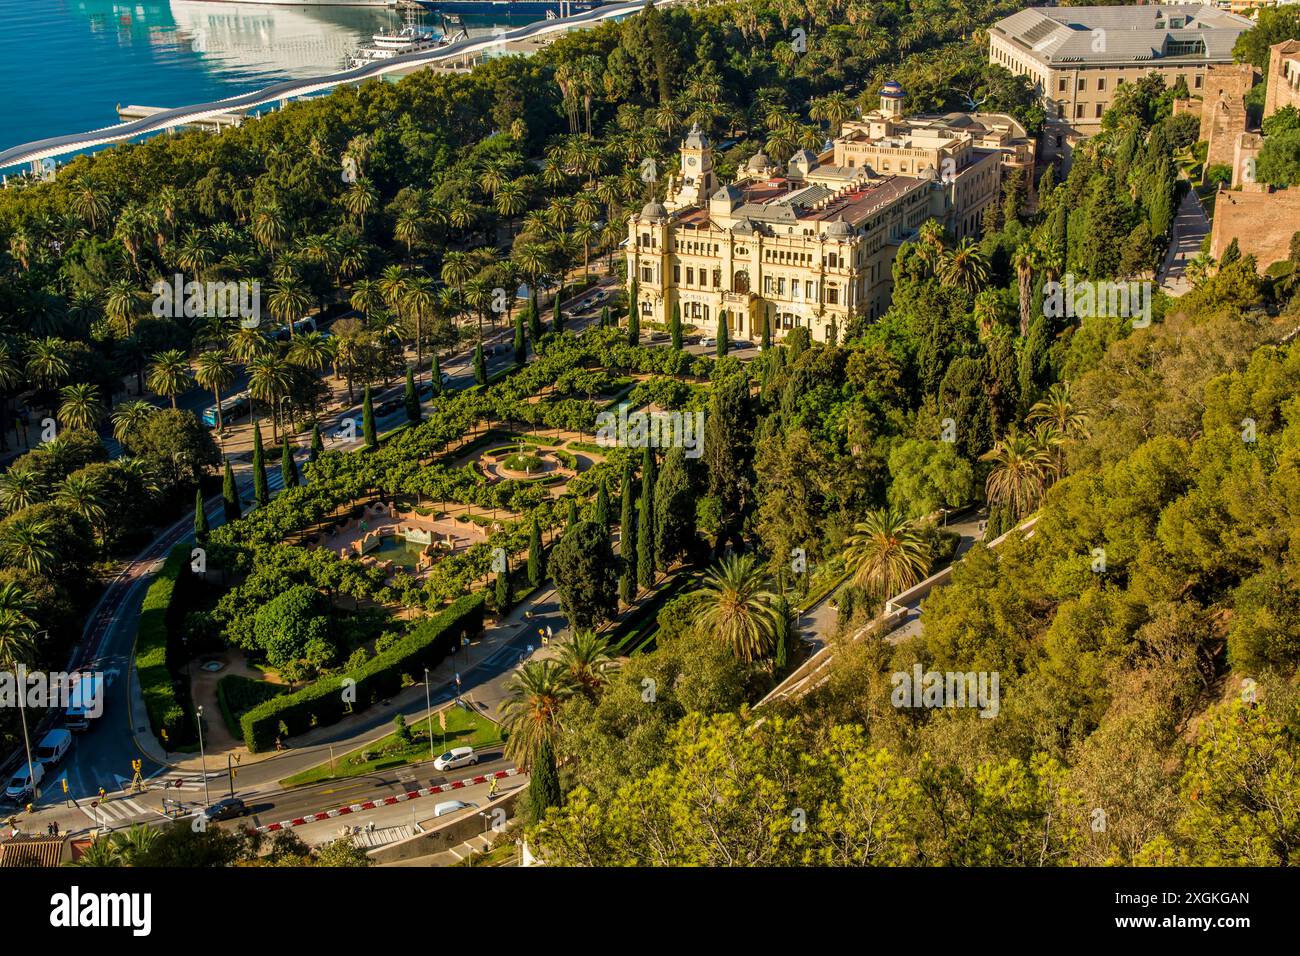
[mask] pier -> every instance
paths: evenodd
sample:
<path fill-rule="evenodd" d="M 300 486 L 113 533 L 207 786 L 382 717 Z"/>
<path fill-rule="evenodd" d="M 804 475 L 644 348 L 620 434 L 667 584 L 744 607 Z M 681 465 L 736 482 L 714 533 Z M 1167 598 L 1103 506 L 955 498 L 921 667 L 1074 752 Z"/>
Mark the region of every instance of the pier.
<path fill-rule="evenodd" d="M 284 103 L 345 85 L 390 75 L 399 76 L 424 68 L 465 69 L 484 58 L 505 55 L 525 55 L 564 32 L 591 27 L 608 20 L 617 20 L 639 13 L 645 3 L 632 1 L 605 6 L 568 17 L 538 21 L 489 37 L 463 38 L 438 49 L 400 55 L 320 77 L 282 82 L 260 90 L 209 103 L 173 108 L 127 107 L 140 113 L 135 119 L 119 113 L 125 122 L 96 130 L 47 138 L 0 151 L 0 169 L 29 164 L 38 169 L 43 160 L 166 130 L 195 126 L 215 128 L 234 116 L 240 120 L 225 125 L 236 125 L 254 108 L 273 103 Z M 669 7 L 683 0 L 651 0 L 657 8 Z"/>

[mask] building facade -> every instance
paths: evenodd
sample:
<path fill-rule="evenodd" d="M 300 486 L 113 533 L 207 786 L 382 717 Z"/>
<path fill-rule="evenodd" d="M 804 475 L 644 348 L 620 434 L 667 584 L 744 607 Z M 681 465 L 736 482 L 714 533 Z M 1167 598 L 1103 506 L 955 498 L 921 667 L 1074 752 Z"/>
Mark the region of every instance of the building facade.
<path fill-rule="evenodd" d="M 707 137 L 693 129 L 681 146 L 681 174 L 670 179 L 666 201 L 649 203 L 629 220 L 628 273 L 637 291 L 636 307 L 643 323 L 667 323 L 676 305 L 684 322 L 712 331 L 724 320 L 731 338 L 758 341 L 765 317 L 776 340 L 797 327 L 807 327 L 814 341 L 827 341 L 856 315 L 875 320 L 889 308 L 893 263 L 897 250 L 929 218 L 939 219 L 955 239 L 978 234 L 984 207 L 1000 199 L 1003 168 L 1032 163 L 1032 143 L 1015 120 L 1002 114 L 962 114 L 905 120 L 901 114 L 902 89 L 890 82 L 882 93 L 882 108 L 852 123 L 818 155 L 801 149 L 781 168 L 760 151 L 743 166 L 733 184 L 719 185 Z"/>
<path fill-rule="evenodd" d="M 1027 8 L 997 22 L 989 29 L 990 61 L 1016 74 L 1029 77 L 1042 97 L 1047 115 L 1042 156 L 1067 162 L 1073 145 L 1100 130 L 1101 118 L 1121 86 L 1155 72 L 1171 87 L 1182 78 L 1192 96 L 1202 95 L 1210 65 L 1233 63 L 1232 49 L 1238 36 L 1253 26 L 1252 20 L 1208 4 L 1156 4 L 1135 6 L 1065 7 Z"/>

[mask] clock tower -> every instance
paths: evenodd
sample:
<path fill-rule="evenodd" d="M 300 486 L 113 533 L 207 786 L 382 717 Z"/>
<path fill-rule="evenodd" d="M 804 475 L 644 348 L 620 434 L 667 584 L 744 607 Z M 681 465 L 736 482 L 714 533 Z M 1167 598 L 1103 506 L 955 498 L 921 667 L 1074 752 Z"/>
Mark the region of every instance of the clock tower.
<path fill-rule="evenodd" d="M 711 144 L 696 124 L 691 130 L 683 142 L 681 149 L 681 177 L 679 186 L 670 197 L 670 207 L 675 209 L 695 205 L 703 206 L 719 185 L 713 168 Z"/>

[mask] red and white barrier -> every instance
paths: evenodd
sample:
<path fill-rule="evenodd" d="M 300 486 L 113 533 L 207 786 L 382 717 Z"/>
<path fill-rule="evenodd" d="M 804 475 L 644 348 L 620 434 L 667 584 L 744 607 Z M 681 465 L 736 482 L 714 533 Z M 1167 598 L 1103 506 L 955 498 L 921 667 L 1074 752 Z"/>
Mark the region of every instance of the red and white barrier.
<path fill-rule="evenodd" d="M 423 797 L 445 793 L 488 782 L 493 779 L 500 779 L 521 774 L 520 768 L 510 768 L 437 786 L 419 789 L 364 802 L 258 827 L 256 832 L 273 832 L 392 805 Z"/>

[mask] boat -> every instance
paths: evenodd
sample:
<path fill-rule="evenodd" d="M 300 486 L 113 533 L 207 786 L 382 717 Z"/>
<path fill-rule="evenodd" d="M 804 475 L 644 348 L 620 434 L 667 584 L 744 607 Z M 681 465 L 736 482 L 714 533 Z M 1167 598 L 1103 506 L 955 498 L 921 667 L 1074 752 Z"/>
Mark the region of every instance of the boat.
<path fill-rule="evenodd" d="M 481 16 L 497 15 L 508 16 L 528 15 L 553 19 L 591 11 L 603 5 L 603 0 L 416 0 L 425 8 L 438 13 L 454 13 Z"/>
<path fill-rule="evenodd" d="M 383 30 L 372 35 L 370 42 L 357 49 L 345 62 L 345 69 L 352 69 L 405 54 L 429 51 L 453 42 L 445 17 L 442 31 L 428 30 L 416 21 L 415 7 L 407 7 L 403 26 L 396 30 Z M 461 27 L 453 38 L 459 38 L 466 33 Z"/>

